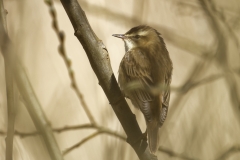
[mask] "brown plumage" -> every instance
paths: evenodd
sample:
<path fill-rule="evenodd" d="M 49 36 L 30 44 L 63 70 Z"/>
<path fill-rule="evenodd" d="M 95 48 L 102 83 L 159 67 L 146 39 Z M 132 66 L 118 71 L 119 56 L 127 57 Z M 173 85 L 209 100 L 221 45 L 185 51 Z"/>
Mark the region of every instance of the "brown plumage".
<path fill-rule="evenodd" d="M 149 146 L 151 152 L 155 154 L 158 148 L 158 135 L 159 129 L 163 124 L 166 118 L 169 104 L 170 94 L 169 86 L 171 82 L 172 68 L 172 63 L 167 50 L 163 39 L 159 33 L 154 29 L 148 26 L 141 25 L 133 28 L 124 34 L 116 34 L 112 36 L 114 36 L 123 39 L 125 46 L 125 50 L 126 52 L 121 62 L 119 69 L 119 75 L 118 82 L 122 91 L 126 97 L 130 99 L 134 106 L 140 109 L 144 116 L 146 121 L 148 138 Z M 149 88 L 160 86 L 158 85 L 163 85 L 166 89 L 161 91 L 157 94 L 152 92 Z M 139 86 L 137 88 L 129 90 L 127 86 L 133 82 L 137 82 Z"/>

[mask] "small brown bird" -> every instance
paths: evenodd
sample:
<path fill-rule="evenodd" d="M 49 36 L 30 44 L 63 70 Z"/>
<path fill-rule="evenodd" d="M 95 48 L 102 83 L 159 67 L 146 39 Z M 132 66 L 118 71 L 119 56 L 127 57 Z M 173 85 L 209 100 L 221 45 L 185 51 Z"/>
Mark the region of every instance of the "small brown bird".
<path fill-rule="evenodd" d="M 124 41 L 125 47 L 125 54 L 121 62 L 119 69 L 119 75 L 118 82 L 123 93 L 124 93 L 125 97 L 129 98 L 134 106 L 140 109 L 143 114 L 144 115 L 147 127 L 147 132 L 150 151 L 155 154 L 158 148 L 158 137 L 159 129 L 163 124 L 167 116 L 168 109 L 170 97 L 170 91 L 169 87 L 171 82 L 172 68 L 172 62 L 170 58 L 163 39 L 158 31 L 148 26 L 143 25 L 132 28 L 124 34 L 114 34 L 113 36 L 120 38 Z M 133 82 L 137 82 L 141 86 L 132 90 L 126 89 L 128 84 Z M 156 94 L 152 92 L 149 88 L 159 87 L 157 86 L 162 85 L 166 88 L 162 90 Z"/>

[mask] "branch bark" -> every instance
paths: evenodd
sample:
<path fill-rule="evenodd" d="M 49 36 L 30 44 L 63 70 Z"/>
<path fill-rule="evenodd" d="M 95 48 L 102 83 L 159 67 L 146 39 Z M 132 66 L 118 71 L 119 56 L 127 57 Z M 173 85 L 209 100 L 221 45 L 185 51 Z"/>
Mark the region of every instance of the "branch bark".
<path fill-rule="evenodd" d="M 139 127 L 135 115 L 131 111 L 128 105 L 119 88 L 111 67 L 110 62 L 109 56 L 106 48 L 102 42 L 95 34 L 91 28 L 84 12 L 76 0 L 61 0 L 62 5 L 67 13 L 75 31 L 75 35 L 81 43 L 87 55 L 91 65 L 99 81 L 99 83 L 104 91 L 115 113 L 123 127 L 123 128 L 127 135 L 129 143 L 135 151 L 140 159 L 142 160 L 157 159 L 157 157 L 151 154 L 149 150 L 148 145 L 146 141 L 139 141 L 139 138 L 143 135 Z"/>

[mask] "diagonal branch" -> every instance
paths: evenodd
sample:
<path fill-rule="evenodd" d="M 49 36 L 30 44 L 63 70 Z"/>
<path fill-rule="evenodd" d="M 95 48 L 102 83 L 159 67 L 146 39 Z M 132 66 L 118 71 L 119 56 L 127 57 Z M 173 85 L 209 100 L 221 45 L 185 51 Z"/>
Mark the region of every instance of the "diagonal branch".
<path fill-rule="evenodd" d="M 147 142 L 145 141 L 139 141 L 139 138 L 143 135 L 137 123 L 135 116 L 131 111 L 119 88 L 111 67 L 108 53 L 106 48 L 102 42 L 95 34 L 90 26 L 88 21 L 84 12 L 76 0 L 61 0 L 62 5 L 67 13 L 75 31 L 75 35 L 81 43 L 87 55 L 91 65 L 99 81 L 99 83 L 103 89 L 112 107 L 122 126 L 128 137 L 128 141 L 135 151 L 141 160 L 150 159 L 158 159 L 150 153 Z"/>

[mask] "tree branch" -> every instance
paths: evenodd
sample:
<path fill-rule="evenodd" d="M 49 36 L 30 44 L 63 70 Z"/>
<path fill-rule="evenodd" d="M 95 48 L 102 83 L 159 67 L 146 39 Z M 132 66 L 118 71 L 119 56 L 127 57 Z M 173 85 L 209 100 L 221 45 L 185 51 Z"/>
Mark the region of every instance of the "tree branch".
<path fill-rule="evenodd" d="M 110 62 L 109 56 L 106 48 L 102 42 L 95 34 L 91 28 L 84 12 L 76 0 L 61 0 L 62 5 L 67 13 L 75 31 L 75 35 L 81 43 L 87 55 L 91 65 L 99 81 L 99 83 L 103 89 L 114 111 L 123 127 L 123 128 L 126 133 L 128 137 L 128 141 L 135 151 L 141 160 L 150 159 L 157 159 L 157 157 L 153 156 L 148 149 L 148 145 L 146 141 L 139 141 L 139 138 L 143 135 L 137 123 L 135 116 L 131 111 L 128 105 L 119 88 L 111 67 Z"/>

